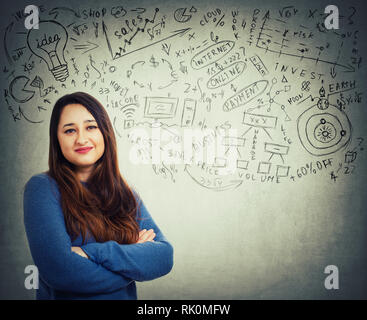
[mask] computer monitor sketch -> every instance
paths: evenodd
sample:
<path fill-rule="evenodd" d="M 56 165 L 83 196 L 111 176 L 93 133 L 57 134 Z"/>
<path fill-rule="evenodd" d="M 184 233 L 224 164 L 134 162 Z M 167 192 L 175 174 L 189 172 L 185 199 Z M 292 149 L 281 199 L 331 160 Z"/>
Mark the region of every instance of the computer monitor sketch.
<path fill-rule="evenodd" d="M 145 102 L 144 117 L 148 118 L 159 119 L 170 119 L 175 117 L 177 109 L 178 103 L 178 98 L 162 97 L 146 97 Z"/>

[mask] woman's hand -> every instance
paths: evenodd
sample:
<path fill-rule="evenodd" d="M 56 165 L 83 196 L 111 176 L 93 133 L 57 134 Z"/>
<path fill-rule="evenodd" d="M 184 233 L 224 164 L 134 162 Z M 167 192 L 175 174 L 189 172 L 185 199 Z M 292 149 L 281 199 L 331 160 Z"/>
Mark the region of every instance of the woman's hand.
<path fill-rule="evenodd" d="M 142 243 L 150 241 L 150 242 L 154 242 L 153 238 L 154 239 L 156 235 L 153 229 L 149 229 L 149 230 L 144 229 L 139 232 L 139 238 L 137 242 L 138 243 Z M 72 246 L 71 249 L 72 251 L 81 256 L 88 259 L 89 258 L 86 254 L 81 248 L 76 246 Z"/>
<path fill-rule="evenodd" d="M 149 229 L 149 230 L 144 229 L 139 232 L 139 238 L 137 242 L 138 243 L 143 243 L 149 241 L 154 242 L 153 238 L 154 239 L 156 235 L 153 229 Z"/>
<path fill-rule="evenodd" d="M 88 259 L 89 258 L 83 250 L 79 247 L 76 246 L 74 247 L 75 246 L 71 247 L 71 250 L 81 256 Z"/>

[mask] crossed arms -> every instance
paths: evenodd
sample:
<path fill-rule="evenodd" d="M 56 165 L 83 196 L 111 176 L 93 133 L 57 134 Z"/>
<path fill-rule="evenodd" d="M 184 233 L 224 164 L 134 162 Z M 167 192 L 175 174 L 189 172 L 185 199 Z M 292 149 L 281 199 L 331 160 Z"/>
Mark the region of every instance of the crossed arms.
<path fill-rule="evenodd" d="M 80 247 L 87 255 L 89 260 L 72 250 L 71 240 L 66 230 L 63 213 L 59 202 L 51 190 L 51 180 L 46 176 L 34 176 L 26 184 L 24 194 L 24 222 L 32 256 L 42 278 L 49 286 L 57 290 L 85 293 L 106 293 L 115 291 L 127 286 L 133 281 L 142 281 L 151 280 L 164 275 L 170 271 L 173 265 L 173 249 L 153 220 L 143 203 L 141 202 L 141 212 L 142 220 L 138 222 L 141 230 L 138 243 L 133 244 L 121 245 L 114 241 L 110 241 L 103 243 L 88 243 Z M 141 232 L 145 230 L 153 229 L 151 231 Z"/>

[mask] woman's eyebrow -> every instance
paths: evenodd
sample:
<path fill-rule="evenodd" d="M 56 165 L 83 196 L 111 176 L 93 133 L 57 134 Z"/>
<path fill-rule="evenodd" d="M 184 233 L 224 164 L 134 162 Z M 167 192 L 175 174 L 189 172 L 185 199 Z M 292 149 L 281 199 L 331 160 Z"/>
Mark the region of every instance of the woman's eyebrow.
<path fill-rule="evenodd" d="M 63 128 L 67 126 L 71 126 L 76 124 L 73 123 L 67 123 L 69 124 L 65 124 L 63 127 Z M 97 122 L 94 120 L 85 120 L 84 123 L 93 122 Z"/>

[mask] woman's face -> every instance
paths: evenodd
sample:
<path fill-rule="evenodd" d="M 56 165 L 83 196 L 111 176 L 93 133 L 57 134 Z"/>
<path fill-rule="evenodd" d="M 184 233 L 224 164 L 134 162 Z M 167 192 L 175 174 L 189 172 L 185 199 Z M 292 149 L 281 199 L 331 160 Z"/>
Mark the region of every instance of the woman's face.
<path fill-rule="evenodd" d="M 84 173 L 90 172 L 93 168 L 95 163 L 100 159 L 104 152 L 105 147 L 103 135 L 98 127 L 97 123 L 91 113 L 81 104 L 69 104 L 64 107 L 61 114 L 58 126 L 58 139 L 61 150 L 65 158 L 70 162 L 76 166 L 77 173 Z"/>

